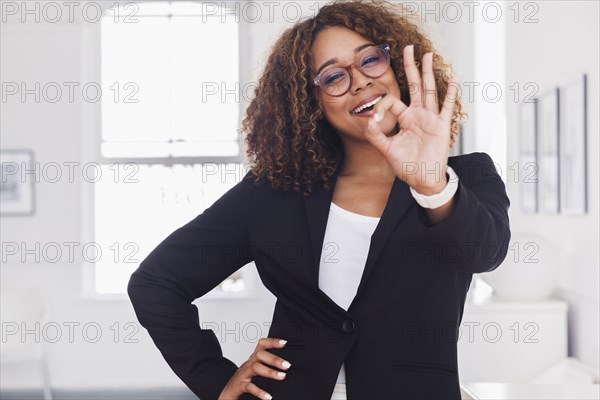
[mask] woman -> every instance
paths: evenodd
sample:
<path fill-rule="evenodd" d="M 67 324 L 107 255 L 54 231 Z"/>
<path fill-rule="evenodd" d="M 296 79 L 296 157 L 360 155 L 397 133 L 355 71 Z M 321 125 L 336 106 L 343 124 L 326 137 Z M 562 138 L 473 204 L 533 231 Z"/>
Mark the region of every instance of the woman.
<path fill-rule="evenodd" d="M 473 274 L 494 270 L 506 256 L 510 235 L 508 215 L 509 200 L 491 159 L 485 152 L 449 157 L 463 115 L 456 85 L 448 74 L 450 69 L 415 25 L 403 17 L 401 5 L 378 1 L 342 1 L 322 7 L 317 15 L 286 30 L 275 44 L 243 123 L 252 168 L 243 180 L 192 221 L 170 234 L 142 263 L 132 275 L 128 289 L 136 314 L 175 373 L 202 399 L 296 398 L 301 399 L 460 398 L 456 347 L 465 299 Z M 239 367 L 224 356 L 213 331 L 200 329 L 197 309 L 191 302 L 214 288 L 232 273 L 253 260 L 263 283 L 277 298 L 268 337 L 260 339 L 253 354 Z"/>

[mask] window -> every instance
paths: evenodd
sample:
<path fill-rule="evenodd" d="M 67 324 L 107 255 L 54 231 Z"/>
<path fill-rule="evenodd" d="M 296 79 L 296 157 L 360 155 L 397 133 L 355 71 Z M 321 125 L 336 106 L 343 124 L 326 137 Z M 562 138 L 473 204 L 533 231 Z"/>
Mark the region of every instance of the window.
<path fill-rule="evenodd" d="M 125 3 L 118 11 L 120 16 L 131 15 L 130 23 L 115 22 L 115 8 L 108 9 L 101 21 L 99 37 L 101 86 L 106 92 L 99 107 L 100 123 L 91 145 L 94 159 L 98 161 L 101 177 L 93 186 L 93 239 L 98 253 L 94 258 L 93 276 L 87 288 L 93 297 L 124 297 L 129 277 L 143 259 L 171 232 L 193 219 L 243 178 L 247 171 L 242 161 L 237 131 L 240 119 L 239 84 L 239 39 L 238 24 L 232 19 L 223 22 L 219 17 L 203 16 L 201 4 L 195 3 L 153 2 L 149 3 Z M 236 297 L 248 291 L 243 267 L 205 297 Z"/>
<path fill-rule="evenodd" d="M 163 2 L 155 4 L 139 3 L 134 17 L 138 22 L 115 23 L 112 12 L 101 20 L 101 70 L 103 87 L 108 87 L 111 95 L 102 97 L 102 136 L 101 151 L 103 157 L 137 158 L 239 156 L 239 149 L 236 130 L 239 123 L 239 102 L 235 94 L 239 93 L 238 24 L 233 18 L 223 21 L 217 16 L 201 16 L 202 6 L 197 3 L 174 4 Z"/>

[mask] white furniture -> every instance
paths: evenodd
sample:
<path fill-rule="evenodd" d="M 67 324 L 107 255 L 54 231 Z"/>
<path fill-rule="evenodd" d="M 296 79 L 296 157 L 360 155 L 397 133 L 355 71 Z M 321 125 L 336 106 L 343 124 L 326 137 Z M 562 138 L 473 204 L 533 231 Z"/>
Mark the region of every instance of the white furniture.
<path fill-rule="evenodd" d="M 549 368 L 531 380 L 529 383 L 538 384 L 550 384 L 554 383 L 573 384 L 600 384 L 600 371 L 582 363 L 577 359 L 573 357 L 569 357 L 562 360 L 558 363 Z"/>
<path fill-rule="evenodd" d="M 566 399 L 571 400 L 575 399 L 579 400 L 592 399 L 596 400 L 600 398 L 600 384 L 517 384 L 495 383 L 473 383 L 471 384 L 462 385 L 462 400 L 486 400 L 490 399 L 519 400 L 528 399 L 532 400 L 543 399 L 551 400 Z"/>
<path fill-rule="evenodd" d="M 3 328 L 3 342 L 0 348 L 0 364 L 2 368 L 10 368 L 11 364 L 23 362 L 36 362 L 42 383 L 44 400 L 52 400 L 49 372 L 46 357 L 43 337 L 35 338 L 35 331 L 40 331 L 45 324 L 49 322 L 49 315 L 46 311 L 40 298 L 32 289 L 12 287 L 3 285 L 0 291 L 0 317 Z M 31 333 L 25 335 L 24 340 L 22 334 L 24 329 Z"/>
<path fill-rule="evenodd" d="M 559 300 L 520 302 L 502 301 L 492 296 L 481 304 L 466 303 L 461 325 L 461 334 L 458 345 L 458 357 L 461 384 L 476 382 L 525 383 L 567 357 L 567 303 Z"/>

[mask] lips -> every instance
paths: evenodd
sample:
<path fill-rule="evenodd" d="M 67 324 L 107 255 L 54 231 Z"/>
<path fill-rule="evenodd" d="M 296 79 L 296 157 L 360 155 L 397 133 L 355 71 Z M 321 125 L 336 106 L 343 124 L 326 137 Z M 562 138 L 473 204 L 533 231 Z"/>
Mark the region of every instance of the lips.
<path fill-rule="evenodd" d="M 367 97 L 364 99 L 350 110 L 351 115 L 359 115 L 354 112 L 354 110 L 355 110 L 377 99 L 377 98 L 385 96 L 385 93 L 377 93 Z"/>

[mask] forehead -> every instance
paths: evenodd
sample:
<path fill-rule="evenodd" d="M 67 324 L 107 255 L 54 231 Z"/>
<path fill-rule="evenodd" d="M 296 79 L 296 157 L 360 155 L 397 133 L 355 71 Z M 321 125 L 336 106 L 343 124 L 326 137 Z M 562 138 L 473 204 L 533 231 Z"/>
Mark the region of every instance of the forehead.
<path fill-rule="evenodd" d="M 328 27 L 321 31 L 316 37 L 311 47 L 311 59 L 312 66 L 315 70 L 327 61 L 334 58 L 338 58 L 338 63 L 345 63 L 352 62 L 355 56 L 354 49 L 359 46 L 366 43 L 372 43 L 372 41 L 353 31 L 344 27 L 335 27 Z"/>

